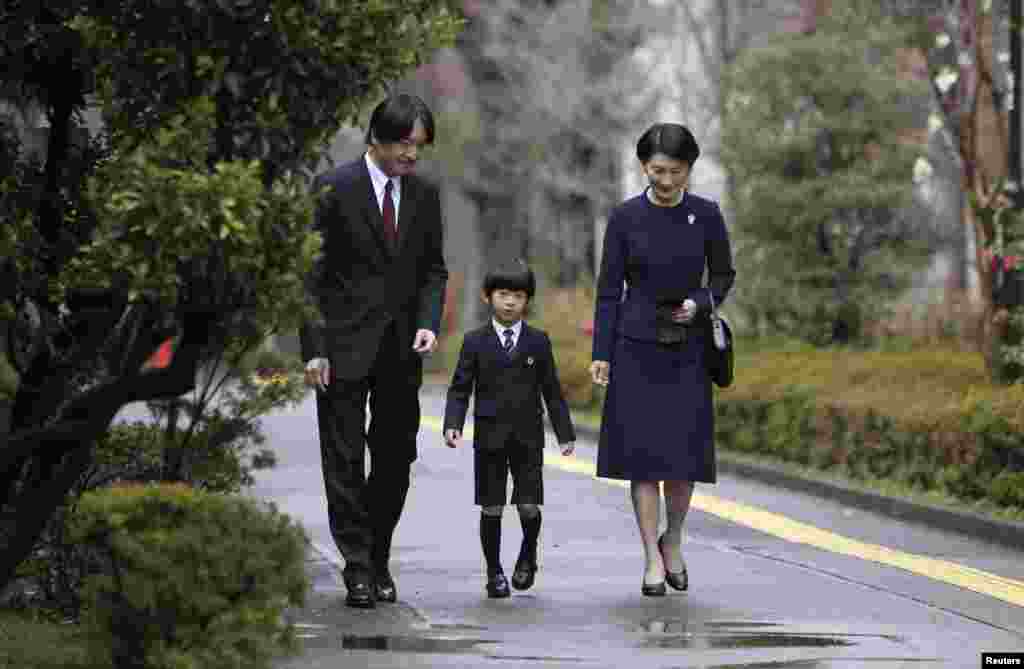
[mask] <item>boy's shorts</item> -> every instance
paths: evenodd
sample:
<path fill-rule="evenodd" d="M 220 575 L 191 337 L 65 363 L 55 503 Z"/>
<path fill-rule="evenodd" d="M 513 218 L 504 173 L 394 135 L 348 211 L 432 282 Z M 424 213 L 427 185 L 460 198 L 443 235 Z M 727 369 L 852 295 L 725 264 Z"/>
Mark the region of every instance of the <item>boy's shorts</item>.
<path fill-rule="evenodd" d="M 508 477 L 511 472 L 513 484 L 512 504 L 543 504 L 543 448 L 524 444 L 511 437 L 503 449 L 497 450 L 474 449 L 475 504 L 482 506 L 501 506 L 506 504 L 507 486 Z"/>

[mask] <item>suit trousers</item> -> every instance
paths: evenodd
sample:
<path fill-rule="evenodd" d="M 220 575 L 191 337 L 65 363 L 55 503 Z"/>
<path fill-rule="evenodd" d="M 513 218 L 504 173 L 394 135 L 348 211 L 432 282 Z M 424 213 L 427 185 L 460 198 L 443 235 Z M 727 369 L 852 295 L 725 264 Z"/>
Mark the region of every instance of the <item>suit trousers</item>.
<path fill-rule="evenodd" d="M 332 379 L 326 392 L 317 395 L 317 413 L 330 529 L 334 540 L 345 561 L 344 578 L 346 583 L 387 572 L 393 534 L 404 506 L 410 483 L 411 464 L 416 458 L 416 441 L 420 420 L 419 390 L 422 384 L 422 360 L 412 349 L 412 342 L 400 341 L 392 323 L 381 338 L 376 356 L 367 376 L 359 379 Z M 370 454 L 370 472 L 367 478 L 365 454 L 368 449 Z M 367 430 L 367 400 L 369 400 L 370 422 Z"/>

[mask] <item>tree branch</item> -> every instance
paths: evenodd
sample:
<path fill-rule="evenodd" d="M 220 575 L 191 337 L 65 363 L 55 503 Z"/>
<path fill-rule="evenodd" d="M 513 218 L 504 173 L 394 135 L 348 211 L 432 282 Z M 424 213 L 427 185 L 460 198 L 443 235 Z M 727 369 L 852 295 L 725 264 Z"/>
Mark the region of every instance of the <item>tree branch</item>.
<path fill-rule="evenodd" d="M 108 427 L 116 412 L 128 403 L 177 397 L 194 388 L 197 361 L 208 336 L 210 324 L 214 317 L 210 316 L 192 316 L 187 319 L 182 341 L 168 368 L 119 377 L 88 390 L 70 402 L 57 422 L 46 427 L 12 434 L 5 449 L 0 454 L 0 471 L 5 471 L 21 460 L 34 454 L 61 455 L 98 438 Z M 156 349 L 137 342 L 129 357 L 143 361 Z"/>

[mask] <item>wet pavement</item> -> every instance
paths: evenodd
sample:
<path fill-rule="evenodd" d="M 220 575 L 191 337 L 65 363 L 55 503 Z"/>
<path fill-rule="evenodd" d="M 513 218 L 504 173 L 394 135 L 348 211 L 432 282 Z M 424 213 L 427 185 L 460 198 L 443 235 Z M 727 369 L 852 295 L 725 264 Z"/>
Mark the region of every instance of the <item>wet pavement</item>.
<path fill-rule="evenodd" d="M 444 405 L 434 389 L 423 395 L 424 421 L 408 504 L 395 536 L 393 567 L 400 602 L 367 611 L 346 608 L 338 568 L 342 564 L 328 532 L 313 403 L 264 419 L 268 442 L 280 456 L 277 468 L 259 473 L 252 494 L 271 499 L 305 525 L 317 548 L 308 563 L 315 589 L 305 609 L 289 612 L 304 645 L 303 654 L 277 663 L 280 669 L 356 667 L 658 667 L 978 667 L 982 651 L 1024 651 L 1024 608 L 1014 603 L 899 568 L 789 539 L 715 514 L 714 499 L 730 500 L 781 514 L 846 537 L 921 556 L 941 556 L 972 575 L 992 579 L 1012 590 L 1024 579 L 1024 560 L 1011 550 L 902 523 L 740 479 L 726 478 L 697 490 L 715 497 L 689 517 L 684 547 L 692 588 L 660 598 L 641 597 L 642 556 L 626 489 L 561 465 L 555 456 L 545 472 L 546 497 L 537 584 L 504 600 L 487 599 L 477 529 L 478 509 L 472 505 L 472 450 L 468 441 L 457 451 L 445 448 L 435 427 Z M 507 574 L 512 570 L 521 535 L 517 516 L 505 510 L 502 554 Z M 577 461 L 592 472 L 594 445 L 580 441 Z M 551 437 L 548 455 L 557 454 Z"/>

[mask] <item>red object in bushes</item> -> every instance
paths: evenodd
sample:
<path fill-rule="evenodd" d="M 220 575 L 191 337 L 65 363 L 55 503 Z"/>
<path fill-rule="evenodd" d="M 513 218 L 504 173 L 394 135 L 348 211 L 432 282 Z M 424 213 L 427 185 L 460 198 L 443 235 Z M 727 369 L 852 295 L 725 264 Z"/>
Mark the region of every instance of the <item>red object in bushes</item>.
<path fill-rule="evenodd" d="M 166 339 L 160 346 L 147 362 L 147 367 L 161 369 L 168 367 L 173 356 L 172 345 L 174 339 Z"/>

